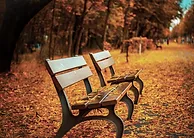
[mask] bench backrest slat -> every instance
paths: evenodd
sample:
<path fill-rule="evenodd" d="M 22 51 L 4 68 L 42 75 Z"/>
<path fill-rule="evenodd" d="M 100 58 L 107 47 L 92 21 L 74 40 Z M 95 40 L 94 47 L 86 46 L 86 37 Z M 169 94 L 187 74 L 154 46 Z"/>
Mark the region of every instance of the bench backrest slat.
<path fill-rule="evenodd" d="M 114 60 L 111 56 L 110 58 L 97 62 L 100 69 L 102 70 L 113 65 L 114 64 Z"/>
<path fill-rule="evenodd" d="M 85 79 L 86 78 L 87 78 L 92 75 L 92 73 L 89 67 L 87 66 L 82 68 L 81 68 L 77 70 L 72 71 L 64 74 L 61 74 L 57 76 L 56 77 L 58 81 L 62 88 L 64 88 L 73 84 L 77 82 Z"/>
<path fill-rule="evenodd" d="M 86 86 L 87 92 L 89 92 L 91 91 L 91 87 L 89 83 L 87 78 L 93 75 L 92 74 L 92 73 L 84 58 L 82 57 L 84 56 L 79 56 L 75 57 L 65 58 L 53 60 L 46 59 L 46 65 L 47 69 L 50 74 L 52 78 L 56 88 L 59 90 L 63 89 L 79 81 L 83 80 Z"/>
<path fill-rule="evenodd" d="M 106 50 L 101 52 L 95 53 L 94 52 L 93 56 L 96 62 L 97 61 L 98 61 L 111 57 L 111 53 L 110 55 L 109 51 Z"/>
<path fill-rule="evenodd" d="M 113 65 L 115 62 L 110 53 L 108 50 L 106 50 L 101 52 L 95 53 L 90 53 L 90 56 L 94 65 L 100 80 L 101 85 L 102 87 L 107 85 L 106 84 L 106 83 L 102 73 L 102 69 L 103 70 L 107 68 L 111 69 L 110 70 L 111 76 L 114 76 L 115 74 L 115 72 L 113 68 Z"/>
<path fill-rule="evenodd" d="M 90 55 L 94 64 L 95 64 L 96 68 L 100 71 L 106 68 L 110 67 L 115 63 L 114 60 L 111 55 L 109 51 L 106 50 L 101 52 L 95 53 L 90 53 Z"/>
<path fill-rule="evenodd" d="M 49 65 L 52 72 L 52 75 L 57 73 L 71 69 L 78 67 L 81 67 L 87 64 L 82 56 L 78 56 L 78 57 L 65 58 L 54 60 L 49 60 L 47 61 Z"/>

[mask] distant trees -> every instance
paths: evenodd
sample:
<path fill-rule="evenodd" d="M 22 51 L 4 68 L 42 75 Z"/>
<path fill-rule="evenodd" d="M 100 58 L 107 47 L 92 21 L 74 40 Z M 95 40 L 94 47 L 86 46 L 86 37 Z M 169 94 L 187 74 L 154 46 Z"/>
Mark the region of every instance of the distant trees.
<path fill-rule="evenodd" d="M 97 47 L 101 49 L 107 48 L 104 44 L 108 44 L 118 48 L 123 40 L 130 39 L 128 38 L 139 36 L 151 38 L 155 38 L 166 37 L 168 29 L 172 20 L 180 17 L 182 12 L 180 6 L 180 0 L 154 0 L 150 1 L 146 0 L 54 0 L 49 5 L 48 3 L 52 0 L 36 0 L 26 1 L 24 0 L 12 1 L 6 0 L 6 11 L 4 15 L 4 20 L 0 32 L 0 40 L 1 50 L 0 64 L 5 67 L 0 66 L 0 72 L 5 71 L 9 71 L 12 58 L 16 43 L 19 36 L 22 38 L 25 43 L 33 42 L 37 42 L 41 43 L 40 55 L 43 56 L 43 53 L 47 57 L 52 58 L 56 55 L 64 55 L 65 52 L 69 56 L 81 54 L 83 47 Z M 42 11 L 29 21 L 32 16 L 34 16 L 40 9 Z M 17 48 L 23 47 L 18 42 Z M 21 32 L 25 25 L 27 24 L 26 28 Z M 48 4 L 44 9 L 41 9 L 47 4 Z"/>
<path fill-rule="evenodd" d="M 192 6 L 188 11 L 185 16 L 183 21 L 184 23 L 184 30 L 185 34 L 190 35 L 194 35 L 194 5 L 192 5 Z"/>
<path fill-rule="evenodd" d="M 194 39 L 194 0 L 192 2 L 191 8 L 189 9 L 188 10 L 181 20 L 180 23 L 175 26 L 172 31 L 171 35 L 173 38 L 184 37 L 188 37 L 190 39 Z"/>
<path fill-rule="evenodd" d="M 157 38 L 166 37 L 164 31 L 170 27 L 170 24 L 173 19 L 180 18 L 182 14 L 182 11 L 180 7 L 180 0 L 156 0 L 150 1 L 144 0 L 140 0 L 138 1 L 137 1 L 132 9 L 132 12 L 136 15 L 134 19 L 132 20 L 131 29 L 135 31 L 133 35 L 138 36 L 145 36 L 149 38 Z"/>

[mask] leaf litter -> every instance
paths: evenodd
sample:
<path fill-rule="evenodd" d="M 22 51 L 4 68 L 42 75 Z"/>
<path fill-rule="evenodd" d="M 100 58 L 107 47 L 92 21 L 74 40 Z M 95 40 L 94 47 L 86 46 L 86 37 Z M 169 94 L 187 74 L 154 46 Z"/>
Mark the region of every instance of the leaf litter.
<path fill-rule="evenodd" d="M 163 50 L 157 50 L 147 51 L 140 55 L 133 53 L 129 55 L 129 63 L 125 63 L 125 54 L 120 54 L 120 50 L 112 50 L 111 53 L 115 59 L 116 64 L 114 65 L 117 74 L 118 74 L 132 70 L 143 68 L 143 72 L 140 75 L 144 82 L 144 86 L 143 95 L 140 97 L 139 102 L 135 107 L 132 120 L 126 120 L 127 116 L 127 108 L 124 103 L 119 103 L 116 108 L 117 114 L 124 120 L 125 128 L 123 138 L 138 138 L 163 137 L 176 138 L 180 137 L 189 138 L 194 137 L 193 129 L 194 131 L 194 49 L 186 45 L 177 46 L 176 44 L 172 44 L 169 46 L 164 46 Z M 24 62 L 19 65 L 13 65 L 11 73 L 0 75 L 0 124 L 1 128 L 0 133 L 0 137 L 5 138 L 20 137 L 32 138 L 36 137 L 41 138 L 54 136 L 60 126 L 62 114 L 61 113 L 61 106 L 56 91 L 44 65 L 34 62 Z M 64 137 L 67 138 L 84 138 L 88 137 L 95 138 L 99 138 L 103 137 L 112 138 L 116 136 L 116 129 L 112 123 L 105 121 L 97 121 L 93 120 L 80 123 L 71 129 Z M 75 102 L 80 97 L 86 94 L 83 84 L 79 84 L 68 89 L 67 94 L 71 103 Z M 97 75 L 88 55 L 86 53 L 84 56 L 89 64 L 94 75 L 90 79 L 93 89 L 98 89 L 100 85 Z M 102 114 L 100 109 L 90 113 L 91 114 Z M 128 92 L 129 96 L 133 99 L 133 94 Z"/>

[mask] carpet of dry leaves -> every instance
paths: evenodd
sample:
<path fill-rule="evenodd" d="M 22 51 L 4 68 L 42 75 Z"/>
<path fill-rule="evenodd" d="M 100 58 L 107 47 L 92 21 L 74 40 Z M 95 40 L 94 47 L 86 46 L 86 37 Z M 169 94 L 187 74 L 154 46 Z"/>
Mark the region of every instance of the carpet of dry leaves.
<path fill-rule="evenodd" d="M 143 96 L 141 96 L 139 102 L 135 107 L 132 121 L 126 120 L 127 107 L 122 103 L 117 106 L 116 110 L 119 115 L 124 120 L 125 128 L 123 138 L 190 138 L 194 137 L 194 47 L 186 45 L 180 45 L 173 43 L 172 44 L 163 46 L 163 50 L 155 50 L 147 51 L 140 55 L 133 53 L 129 55 L 129 63 L 125 63 L 125 54 L 120 54 L 118 50 L 112 50 L 111 52 L 116 62 L 115 67 L 117 74 L 141 68 L 143 68 L 143 71 L 140 75 L 144 82 L 145 86 L 143 92 Z M 19 65 L 13 65 L 11 74 L 0 74 L 0 138 L 38 138 L 53 137 L 60 126 L 61 120 L 61 108 L 58 97 L 51 80 L 43 64 L 37 63 L 34 59 L 34 61 L 23 62 Z M 77 125 L 68 132 L 64 137 L 68 138 L 103 138 L 101 137 L 108 138 L 115 137 L 115 127 L 111 123 L 104 121 L 87 121 Z M 83 87 L 80 85 L 69 88 L 66 94 L 69 96 L 70 102 L 72 102 L 85 94 Z M 94 74 L 90 79 L 94 89 L 98 88 L 100 85 L 95 71 L 87 54 L 84 55 Z M 96 110 L 94 114 L 101 114 Z M 132 96 L 129 91 L 129 96 Z"/>

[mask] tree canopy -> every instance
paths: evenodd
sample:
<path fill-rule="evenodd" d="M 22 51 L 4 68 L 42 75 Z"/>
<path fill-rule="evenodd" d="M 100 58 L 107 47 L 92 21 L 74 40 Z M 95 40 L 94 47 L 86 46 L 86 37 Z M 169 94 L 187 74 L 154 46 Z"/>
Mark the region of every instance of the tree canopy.
<path fill-rule="evenodd" d="M 136 16 L 132 22 L 135 22 L 131 25 L 133 25 L 133 30 L 136 30 L 136 36 L 144 36 L 152 38 L 159 38 L 164 37 L 165 33 L 163 32 L 170 27 L 170 24 L 173 19 L 180 18 L 182 14 L 182 10 L 180 7 L 180 0 L 155 0 L 151 1 L 141 0 L 140 1 L 136 1 L 132 11 Z"/>
<path fill-rule="evenodd" d="M 194 0 L 192 2 L 192 4 L 190 8 L 189 8 L 181 20 L 180 23 L 176 25 L 172 31 L 172 37 L 176 37 L 174 38 L 181 36 L 194 36 Z"/>
<path fill-rule="evenodd" d="M 181 17 L 182 11 L 180 4 L 181 0 L 153 0 L 149 1 L 145 0 L 73 0 L 53 0 L 49 5 L 48 3 L 52 0 L 32 0 L 27 2 L 23 0 L 15 1 L 10 1 L 6 0 L 6 9 L 4 13 L 4 18 L 0 32 L 0 43 L 3 48 L 0 62 L 6 64 L 6 66 L 10 66 L 11 61 L 18 37 L 21 36 L 25 42 L 39 42 L 49 49 L 46 55 L 51 58 L 56 54 L 67 52 L 70 57 L 81 53 L 83 47 L 96 47 L 102 49 L 106 48 L 106 43 L 114 47 L 118 47 L 118 44 L 123 41 L 132 37 L 141 36 L 155 39 L 167 37 L 168 33 L 168 29 L 172 20 Z M 50 43 L 45 46 L 44 37 L 47 36 Z M 3 35 L 9 30 L 9 36 Z M 9 67 L 6 67 L 2 70 L 9 70 Z M 35 16 L 34 15 L 40 10 L 42 11 Z M 27 23 L 26 29 L 22 30 Z M 44 9 L 42 8 L 47 4 L 48 4 Z M 14 8 L 16 12 L 13 12 Z M 21 45 L 17 46 L 21 48 Z M 2 53 L 7 53 L 6 55 Z"/>

